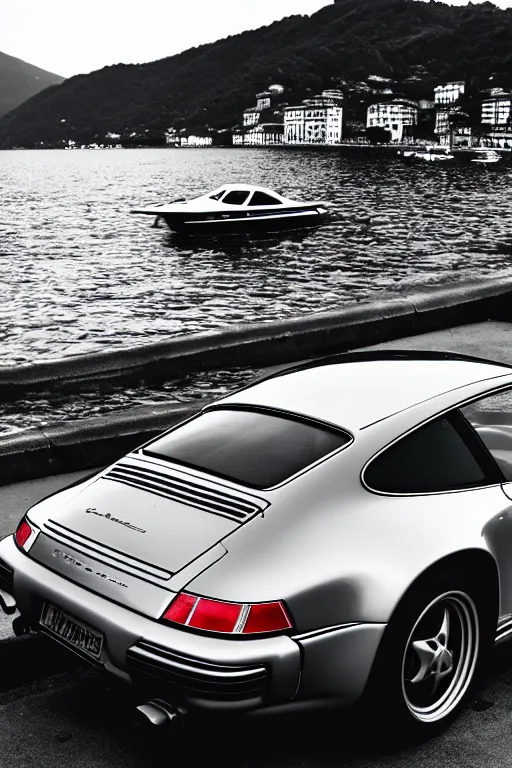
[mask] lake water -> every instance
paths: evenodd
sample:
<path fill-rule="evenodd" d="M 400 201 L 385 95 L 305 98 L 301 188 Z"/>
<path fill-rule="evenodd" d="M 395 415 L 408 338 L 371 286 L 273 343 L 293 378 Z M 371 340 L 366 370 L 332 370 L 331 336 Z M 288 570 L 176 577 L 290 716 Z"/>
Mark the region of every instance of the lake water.
<path fill-rule="evenodd" d="M 512 168 L 507 161 L 490 167 L 471 163 L 407 164 L 398 157 L 345 157 L 334 151 L 275 149 L 166 149 L 82 151 L 0 151 L 0 287 L 3 299 L 0 305 L 0 365 L 55 359 L 70 355 L 123 347 L 187 333 L 215 329 L 239 323 L 262 322 L 329 310 L 413 288 L 471 277 L 509 275 L 512 263 Z M 184 243 L 176 240 L 165 227 L 151 228 L 152 218 L 130 215 L 129 208 L 201 194 L 226 182 L 258 183 L 296 199 L 324 199 L 332 203 L 333 219 L 319 229 L 256 241 L 220 245 Z M 36 404 L 13 403 L 3 431 L 43 423 L 51 416 L 70 418 L 93 414 L 110 403 L 101 399 L 67 401 L 63 409 L 49 398 Z M 179 397 L 174 386 L 168 392 L 132 391 L 138 404 Z M 116 391 L 113 402 L 119 408 L 128 405 L 124 392 Z M 195 380 L 190 384 L 197 394 L 204 384 Z"/>

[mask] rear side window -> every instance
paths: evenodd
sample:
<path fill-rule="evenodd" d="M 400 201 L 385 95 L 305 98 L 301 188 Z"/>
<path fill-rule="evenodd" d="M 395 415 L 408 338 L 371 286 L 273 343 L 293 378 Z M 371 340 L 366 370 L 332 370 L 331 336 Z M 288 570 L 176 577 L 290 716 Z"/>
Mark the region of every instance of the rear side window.
<path fill-rule="evenodd" d="M 262 206 L 271 205 L 282 204 L 281 201 L 274 197 L 262 192 L 256 191 L 253 195 L 249 203 L 250 206 Z"/>
<path fill-rule="evenodd" d="M 379 455 L 367 468 L 364 474 L 365 483 L 373 490 L 391 493 L 419 493 L 438 492 L 475 487 L 487 484 L 487 469 L 484 457 L 478 455 L 478 446 L 471 445 L 471 433 L 466 434 L 463 422 L 452 416 L 436 419 L 403 438 Z"/>
<path fill-rule="evenodd" d="M 259 489 L 268 488 L 280 483 L 332 452 L 349 443 L 352 436 L 342 431 L 312 422 L 303 421 L 276 413 L 242 409 L 224 409 L 207 411 L 146 446 L 143 453 L 189 466 Z"/>
<path fill-rule="evenodd" d="M 512 389 L 507 390 L 492 394 L 461 408 L 462 413 L 474 428 L 503 473 L 507 481 L 512 481 Z"/>
<path fill-rule="evenodd" d="M 226 204 L 233 205 L 240 205 L 244 203 L 248 197 L 250 193 L 249 191 L 231 191 L 223 198 L 222 202 Z"/>

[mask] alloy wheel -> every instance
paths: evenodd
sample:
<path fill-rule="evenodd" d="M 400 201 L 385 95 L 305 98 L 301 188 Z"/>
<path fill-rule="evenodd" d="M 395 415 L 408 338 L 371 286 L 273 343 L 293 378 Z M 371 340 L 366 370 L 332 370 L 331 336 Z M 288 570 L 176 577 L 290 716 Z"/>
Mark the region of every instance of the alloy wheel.
<path fill-rule="evenodd" d="M 411 714 L 420 722 L 433 723 L 441 721 L 455 709 L 463 697 L 472 681 L 478 659 L 480 644 L 479 617 L 476 606 L 469 594 L 459 591 L 451 591 L 436 597 L 423 611 L 415 623 L 406 644 L 402 662 L 402 691 L 405 703 Z"/>

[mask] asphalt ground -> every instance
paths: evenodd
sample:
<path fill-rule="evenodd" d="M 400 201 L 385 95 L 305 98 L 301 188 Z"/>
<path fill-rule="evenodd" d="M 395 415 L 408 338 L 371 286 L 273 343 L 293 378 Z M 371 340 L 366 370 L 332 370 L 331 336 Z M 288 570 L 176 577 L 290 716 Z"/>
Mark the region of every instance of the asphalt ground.
<path fill-rule="evenodd" d="M 145 768 L 149 766 L 202 766 L 214 764 L 226 768 L 378 768 L 387 766 L 425 768 L 492 768 L 512 765 L 512 644 L 502 646 L 495 654 L 487 688 L 469 704 L 455 723 L 442 735 L 426 744 L 386 751 L 376 741 L 376 723 L 356 723 L 348 712 L 248 720 L 184 720 L 168 728 L 144 728 L 135 718 L 135 702 L 130 695 L 99 672 L 83 664 L 74 655 L 43 637 L 14 638 L 10 626 L 11 618 L 6 616 L 1 625 L 0 660 L 0 768 Z M 512 363 L 512 325 L 501 323 L 482 323 L 378 345 L 398 349 L 434 349 L 461 352 Z M 0 487 L 0 538 L 13 532 L 24 512 L 38 500 L 90 473 L 86 471 Z"/>

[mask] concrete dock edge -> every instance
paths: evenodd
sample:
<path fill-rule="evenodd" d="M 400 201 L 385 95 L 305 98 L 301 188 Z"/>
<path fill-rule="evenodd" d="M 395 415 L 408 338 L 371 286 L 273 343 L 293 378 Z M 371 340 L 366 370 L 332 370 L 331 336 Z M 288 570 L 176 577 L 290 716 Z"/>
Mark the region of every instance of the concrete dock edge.
<path fill-rule="evenodd" d="M 216 331 L 190 334 L 118 350 L 72 356 L 57 360 L 12 366 L 0 366 L 0 395 L 16 397 L 27 391 L 43 390 L 58 382 L 60 387 L 104 380 L 163 379 L 176 378 L 191 372 L 226 368 L 266 366 L 336 352 L 439 329 L 455 324 L 474 322 L 490 318 L 505 319 L 504 315 L 512 313 L 512 278 L 450 285 L 377 301 L 350 306 L 335 312 L 324 312 L 275 322 L 238 325 Z"/>
<path fill-rule="evenodd" d="M 355 306 L 335 313 L 322 313 L 275 323 L 239 326 L 233 329 L 206 334 L 196 334 L 115 352 L 81 356 L 15 368 L 0 368 L 0 391 L 23 391 L 63 383 L 131 375 L 172 377 L 196 370 L 244 367 L 266 367 L 340 352 L 450 327 L 489 320 L 512 320 L 512 278 L 451 285 L 401 298 Z M 0 437 L 0 485 L 107 465 L 157 434 L 196 412 L 209 401 L 201 400 L 182 404 L 163 404 L 135 408 L 105 416 L 86 418 Z"/>

